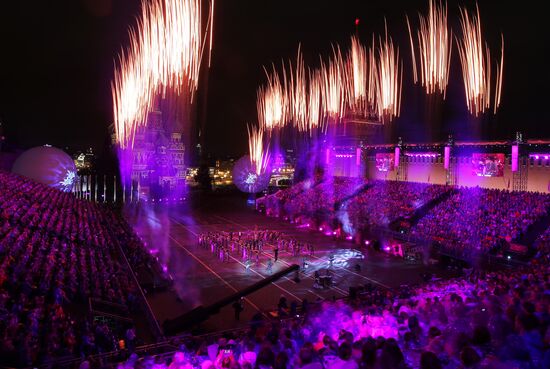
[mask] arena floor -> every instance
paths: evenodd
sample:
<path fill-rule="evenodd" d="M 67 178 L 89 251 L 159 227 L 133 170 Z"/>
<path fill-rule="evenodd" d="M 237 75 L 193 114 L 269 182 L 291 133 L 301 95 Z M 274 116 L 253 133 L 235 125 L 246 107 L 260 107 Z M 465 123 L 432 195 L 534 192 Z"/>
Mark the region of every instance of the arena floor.
<path fill-rule="evenodd" d="M 167 267 L 175 282 L 173 288 L 168 291 L 147 293 L 149 303 L 156 317 L 161 324 L 167 319 L 172 319 L 200 305 L 209 305 L 270 275 L 267 269 L 267 260 L 274 257 L 270 247 L 264 248 L 259 265 L 254 265 L 247 271 L 242 261 L 236 258 L 223 262 L 213 255 L 210 251 L 198 246 L 197 239 L 200 232 L 251 230 L 255 228 L 277 230 L 302 241 L 315 244 L 314 257 L 307 257 L 308 267 L 298 283 L 293 280 L 294 272 L 250 295 L 246 299 L 240 322 L 235 322 L 233 308 L 229 305 L 202 325 L 204 332 L 237 328 L 247 323 L 256 312 L 267 314 L 274 310 L 281 296 L 286 296 L 288 302 L 295 301 L 300 303 L 306 298 L 310 303 L 326 299 L 341 298 L 347 295 L 349 287 L 371 283 L 388 289 L 420 282 L 422 272 L 428 271 L 440 276 L 448 276 L 449 272 L 438 268 L 407 264 L 403 259 L 359 247 L 350 241 L 338 241 L 319 232 L 298 228 L 292 224 L 260 214 L 246 206 L 246 198 L 238 195 L 216 195 L 196 202 L 201 205 L 173 206 L 169 209 L 162 207 L 141 206 L 128 212 L 127 216 L 149 247 L 158 251 L 159 259 L 166 260 Z M 317 269 L 322 276 L 329 267 L 331 254 L 333 254 L 333 286 L 328 289 L 314 288 L 313 274 Z M 279 252 L 279 261 L 272 267 L 274 273 L 295 263 L 302 265 L 302 256 L 295 257 L 287 252 Z M 355 268 L 359 263 L 360 271 Z"/>

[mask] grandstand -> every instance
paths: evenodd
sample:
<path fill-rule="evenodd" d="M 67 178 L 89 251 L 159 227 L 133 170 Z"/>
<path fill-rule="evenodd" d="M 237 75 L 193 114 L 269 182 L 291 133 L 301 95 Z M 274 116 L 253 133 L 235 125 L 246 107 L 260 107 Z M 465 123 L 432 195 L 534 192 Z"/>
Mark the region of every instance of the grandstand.
<path fill-rule="evenodd" d="M 529 264 L 510 270 L 488 272 L 478 269 L 459 278 L 431 280 L 419 285 L 388 289 L 367 284 L 353 288 L 345 299 L 313 305 L 281 320 L 255 320 L 245 328 L 199 336 L 164 337 L 143 293 L 144 282 L 133 271 L 157 263 L 125 220 L 112 209 L 2 171 L 0 175 L 0 298 L 2 350 L 2 366 L 58 365 L 71 368 L 76 365 L 115 366 L 120 362 L 129 367 L 198 366 L 220 368 L 230 365 L 242 367 L 274 366 L 281 361 L 303 368 L 310 361 L 332 367 L 332 361 L 372 367 L 388 360 L 394 363 L 392 367 L 418 367 L 419 362 L 431 360 L 446 365 L 481 364 L 494 367 L 530 363 L 536 368 L 547 368 L 549 357 L 546 347 L 548 327 L 545 318 L 550 304 L 544 291 L 549 288 L 548 267 L 550 194 L 452 186 L 433 184 L 338 177 L 306 181 L 258 200 L 257 206 L 267 214 L 335 233 L 337 238 L 353 239 L 364 248 L 381 229 L 415 240 L 422 238 L 456 251 L 453 255 L 492 254 L 505 240 L 509 246 L 524 239 L 532 230 L 532 258 Z M 329 328 L 321 322 L 332 321 Z"/>
<path fill-rule="evenodd" d="M 436 244 L 446 252 L 469 262 L 473 261 L 473 255 L 488 254 L 504 256 L 514 244 L 528 243 L 524 245 L 534 254 L 535 240 L 541 236 L 550 225 L 550 195 L 536 192 L 515 191 L 398 181 L 362 180 L 356 178 L 337 177 L 316 183 L 305 190 L 303 183 L 257 200 L 257 208 L 269 215 L 280 216 L 309 226 L 314 229 L 327 227 L 347 238 L 356 240 L 360 243 L 392 233 L 394 239 L 419 243 L 429 248 Z M 334 188 L 334 192 L 326 190 L 326 186 Z"/>
<path fill-rule="evenodd" d="M 121 338 L 130 347 L 154 341 L 154 329 L 143 323 L 149 315 L 141 289 L 129 265 L 137 266 L 148 262 L 151 257 L 127 223 L 112 210 L 91 202 L 77 199 L 72 195 L 12 174 L 0 171 L 0 309 L 1 313 L 0 334 L 2 338 L 0 364 L 26 367 L 65 357 L 70 358 L 118 349 Z"/>

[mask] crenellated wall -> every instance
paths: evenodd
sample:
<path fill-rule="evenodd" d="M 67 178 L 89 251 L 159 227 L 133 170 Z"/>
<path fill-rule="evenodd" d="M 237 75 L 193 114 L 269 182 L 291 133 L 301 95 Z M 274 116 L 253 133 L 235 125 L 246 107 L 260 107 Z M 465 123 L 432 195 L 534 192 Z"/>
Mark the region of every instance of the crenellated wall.
<path fill-rule="evenodd" d="M 486 188 L 505 189 L 511 189 L 513 182 L 513 174 L 511 170 L 510 157 L 507 156 L 504 167 L 504 175 L 501 177 L 480 177 L 472 174 L 471 156 L 464 156 L 451 159 L 456 162 L 457 174 L 457 185 L 471 187 L 477 186 Z M 445 184 L 446 180 L 446 173 L 443 162 L 443 157 L 403 157 L 400 159 L 405 161 L 406 175 L 407 181 L 437 184 Z M 550 193 L 550 160 L 537 160 L 522 158 L 524 167 L 526 165 L 528 172 L 528 178 L 527 187 L 528 191 Z M 366 175 L 368 179 L 396 180 L 397 176 L 397 169 L 390 172 L 381 172 L 377 170 L 375 156 L 369 156 L 366 160 Z"/>

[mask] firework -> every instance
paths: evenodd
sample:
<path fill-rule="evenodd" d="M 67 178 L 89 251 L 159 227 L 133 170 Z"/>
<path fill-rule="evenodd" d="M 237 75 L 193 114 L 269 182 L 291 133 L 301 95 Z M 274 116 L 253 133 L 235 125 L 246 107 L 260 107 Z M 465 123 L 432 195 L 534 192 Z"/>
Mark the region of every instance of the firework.
<path fill-rule="evenodd" d="M 267 131 L 276 128 L 282 128 L 286 124 L 287 118 L 287 114 L 289 107 L 289 101 L 287 93 L 287 85 L 286 74 L 283 67 L 283 77 L 281 78 L 274 65 L 273 65 L 271 73 L 265 70 L 268 81 L 267 86 L 259 88 L 257 95 L 257 105 L 258 121 L 263 129 Z"/>
<path fill-rule="evenodd" d="M 338 124 L 346 114 L 366 116 L 377 114 L 383 122 L 391 121 L 394 117 L 399 116 L 402 78 L 402 66 L 399 60 L 399 50 L 395 48 L 391 39 L 387 37 L 381 41 L 376 53 L 374 48 L 367 49 L 356 37 L 352 37 L 350 50 L 344 59 L 340 46 L 334 46 L 332 55 L 327 61 L 320 57 L 320 67 L 315 69 L 308 68 L 307 74 L 300 46 L 295 64 L 288 62 L 289 69 L 288 74 L 285 63 L 282 64 L 282 72 L 278 72 L 274 65 L 270 71 L 266 70 L 267 83 L 259 88 L 257 94 L 257 109 L 259 125 L 268 133 L 275 128 L 281 128 L 290 122 L 298 132 L 307 132 L 311 135 L 316 128 L 325 131 L 329 124 Z"/>
<path fill-rule="evenodd" d="M 130 45 L 127 51 L 121 53 L 118 63 L 115 67 L 115 75 L 112 85 L 112 91 L 114 110 L 114 122 L 117 140 L 121 148 L 132 147 L 136 128 L 146 124 L 148 112 L 152 110 L 155 100 L 160 96 L 165 96 L 168 89 L 179 95 L 187 95 L 191 100 L 197 88 L 202 57 L 207 32 L 203 32 L 201 22 L 201 0 L 154 0 L 149 3 L 143 2 L 141 15 L 136 28 L 130 30 Z M 209 60 L 212 43 L 214 0 L 212 0 L 208 16 L 210 38 L 209 47 Z"/>
<path fill-rule="evenodd" d="M 359 113 L 363 115 L 367 115 L 369 110 L 375 103 L 376 85 L 372 67 L 374 64 L 374 55 L 371 48 L 369 51 L 356 37 L 352 37 L 351 42 L 351 48 L 346 61 L 347 66 L 346 87 L 346 96 L 348 103 L 348 107 L 352 112 Z"/>
<path fill-rule="evenodd" d="M 308 98 L 308 103 L 307 108 L 308 128 L 311 136 L 313 129 L 318 128 L 322 130 L 325 128 L 323 123 L 325 122 L 322 113 L 323 109 L 322 100 L 322 79 L 321 74 L 319 70 L 310 70 L 309 73 Z"/>
<path fill-rule="evenodd" d="M 269 144 L 264 145 L 264 132 L 262 127 L 255 128 L 248 126 L 249 146 L 249 152 L 250 164 L 258 177 L 264 174 L 268 168 L 270 155 L 269 150 Z"/>
<path fill-rule="evenodd" d="M 346 85 L 345 67 L 340 49 L 338 46 L 333 51 L 333 57 L 325 64 L 321 59 L 321 67 L 320 71 L 322 79 L 322 93 L 324 112 L 327 118 L 334 122 L 340 121 L 344 114 L 345 103 Z"/>
<path fill-rule="evenodd" d="M 470 15 L 466 9 L 461 9 L 461 18 L 462 38 L 456 38 L 458 46 L 468 109 L 473 116 L 477 116 L 490 108 L 491 100 L 491 57 L 489 48 L 482 38 L 481 24 L 478 7 L 476 7 L 476 13 Z M 501 50 L 501 62 L 496 64 L 497 75 L 495 84 L 494 113 L 500 104 L 501 89 L 502 85 L 504 41 L 502 37 Z"/>
<path fill-rule="evenodd" d="M 447 7 L 440 2 L 438 6 L 433 0 L 429 0 L 429 13 L 426 17 L 419 14 L 420 28 L 417 32 L 418 47 L 418 51 L 414 47 L 413 35 L 408 17 L 407 22 L 410 39 L 414 82 L 418 83 L 419 79 L 417 70 L 416 53 L 419 53 L 420 69 L 420 80 L 422 85 L 428 94 L 439 92 L 445 97 L 449 74 L 452 45 L 452 37 L 447 24 Z"/>
<path fill-rule="evenodd" d="M 210 32 L 209 43 L 209 57 L 208 65 L 209 69 L 211 65 L 211 59 L 213 43 L 213 36 L 214 28 L 213 30 L 214 20 L 214 12 L 215 0 L 211 0 L 211 5 L 209 17 Z"/>
<path fill-rule="evenodd" d="M 375 63 L 374 68 L 376 83 L 376 100 L 378 115 L 383 123 L 391 121 L 394 117 L 398 117 L 400 113 L 400 107 L 402 83 L 402 64 L 400 64 L 398 48 L 394 47 L 392 39 L 388 37 L 386 31 L 386 36 L 384 40 L 379 38 L 378 56 Z"/>
<path fill-rule="evenodd" d="M 290 79 L 288 95 L 291 112 L 291 119 L 296 128 L 301 132 L 308 131 L 309 129 L 308 108 L 308 94 L 306 74 L 302 55 L 299 46 L 298 50 L 297 59 L 295 68 L 292 68 L 292 63 L 290 63 Z"/>
<path fill-rule="evenodd" d="M 501 98 L 502 88 L 503 73 L 504 55 L 504 39 L 502 33 L 501 36 L 501 57 L 500 62 L 496 67 L 497 71 L 496 75 L 497 75 L 496 83 L 494 107 L 493 113 L 496 114 L 497 108 L 499 107 Z"/>

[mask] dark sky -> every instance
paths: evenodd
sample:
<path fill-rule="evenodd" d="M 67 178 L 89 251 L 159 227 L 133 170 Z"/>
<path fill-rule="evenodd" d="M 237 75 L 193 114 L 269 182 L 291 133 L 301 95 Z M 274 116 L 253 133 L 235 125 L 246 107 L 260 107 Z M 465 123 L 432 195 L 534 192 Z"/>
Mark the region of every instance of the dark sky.
<path fill-rule="evenodd" d="M 113 61 L 122 46 L 128 43 L 127 27 L 134 24 L 140 5 L 139 0 L 85 0 L 2 2 L 0 9 L 0 118 L 3 122 L 10 142 L 23 147 L 47 143 L 63 147 L 82 148 L 90 145 L 100 149 L 106 142 L 107 128 L 112 119 L 110 84 L 113 72 Z M 409 14 L 416 23 L 416 10 L 426 11 L 427 1 L 356 0 L 217 0 L 216 7 L 213 64 L 209 74 L 208 87 L 203 83 L 202 99 L 206 98 L 207 149 L 215 156 L 240 155 L 246 151 L 246 123 L 256 121 L 255 100 L 257 86 L 264 81 L 263 65 L 294 57 L 300 41 L 307 64 L 316 65 L 319 54 L 328 55 L 332 43 L 347 44 L 355 30 L 354 19 L 360 18 L 359 36 L 366 42 L 384 30 L 384 16 L 387 21 L 389 33 L 400 46 L 405 69 L 401 117 L 395 122 L 397 131 L 411 142 L 425 139 L 423 123 L 426 119 L 425 98 L 413 84 L 405 14 Z M 531 138 L 550 138 L 550 116 L 549 102 L 550 70 L 548 59 L 550 43 L 549 20 L 541 2 L 483 1 L 479 3 L 485 35 L 496 56 L 501 31 L 505 39 L 505 65 L 502 104 L 497 116 L 484 119 L 482 132 L 473 133 L 466 110 L 456 47 L 453 51 L 453 60 L 447 101 L 441 105 L 441 134 L 452 131 L 458 138 L 510 138 L 518 128 Z M 475 2 L 468 0 L 448 2 L 450 23 L 458 33 L 458 5 L 467 5 L 474 10 Z"/>

